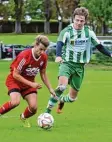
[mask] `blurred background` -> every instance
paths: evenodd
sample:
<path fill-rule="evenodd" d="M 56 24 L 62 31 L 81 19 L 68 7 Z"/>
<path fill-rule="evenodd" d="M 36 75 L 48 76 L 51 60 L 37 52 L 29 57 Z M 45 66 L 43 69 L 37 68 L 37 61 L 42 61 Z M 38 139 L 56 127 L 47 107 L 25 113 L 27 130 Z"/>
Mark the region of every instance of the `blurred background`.
<path fill-rule="evenodd" d="M 72 14 L 75 9 L 76 8 L 82 6 L 88 8 L 90 15 L 88 20 L 87 23 L 97 34 L 102 35 L 111 35 L 112 33 L 112 1 L 110 0 L 97 0 L 97 3 L 96 0 L 0 0 L 0 33 L 9 33 L 13 32 L 18 33 L 36 33 L 43 32 L 46 34 L 52 33 L 56 33 L 60 32 L 60 30 L 72 22 Z"/>
<path fill-rule="evenodd" d="M 84 7 L 88 8 L 89 12 L 89 18 L 86 24 L 95 32 L 98 38 L 105 47 L 112 51 L 112 1 L 110 0 L 96 0 L 83 0 L 0 0 L 0 58 L 5 59 L 3 58 L 13 59 L 24 49 L 32 47 L 32 43 L 31 39 L 29 39 L 30 34 L 33 40 L 35 36 L 36 35 L 40 33 L 45 34 L 47 34 L 49 38 L 50 36 L 50 45 L 48 48 L 47 54 L 48 54 L 51 60 L 54 60 L 56 51 L 56 44 L 57 38 L 61 30 L 71 23 L 73 18 L 72 15 L 75 9 L 78 7 L 84 6 Z M 106 62 L 107 61 L 107 57 L 102 56 L 91 44 L 92 48 L 92 52 L 94 54 L 93 56 L 93 60 L 100 57 L 106 58 Z M 24 35 L 24 39 L 23 37 L 22 35 Z"/>

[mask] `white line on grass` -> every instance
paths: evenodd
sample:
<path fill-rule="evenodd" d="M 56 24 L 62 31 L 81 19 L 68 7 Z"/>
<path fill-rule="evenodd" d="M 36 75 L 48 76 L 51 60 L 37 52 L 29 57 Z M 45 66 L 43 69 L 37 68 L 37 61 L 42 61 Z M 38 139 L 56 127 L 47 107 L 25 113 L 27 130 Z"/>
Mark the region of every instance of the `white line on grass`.
<path fill-rule="evenodd" d="M 14 115 L 10 116 L 4 115 L 3 116 L 1 115 L 0 117 L 3 118 L 19 118 L 19 116 L 12 116 Z"/>

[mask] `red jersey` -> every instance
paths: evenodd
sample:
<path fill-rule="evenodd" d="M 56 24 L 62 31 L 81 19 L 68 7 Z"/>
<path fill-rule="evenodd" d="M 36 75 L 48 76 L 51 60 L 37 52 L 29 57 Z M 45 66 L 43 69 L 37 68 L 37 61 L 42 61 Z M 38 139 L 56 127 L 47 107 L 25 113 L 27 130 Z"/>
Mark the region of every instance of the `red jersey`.
<path fill-rule="evenodd" d="M 15 67 L 20 73 L 21 75 L 22 76 L 28 80 L 33 81 L 34 81 L 35 76 L 36 76 L 39 71 L 46 68 L 47 64 L 47 55 L 44 53 L 42 53 L 40 57 L 37 60 L 35 57 L 32 51 L 32 49 L 29 49 L 22 51 L 16 58 L 12 63 L 10 67 L 10 73 L 9 77 L 10 76 L 9 78 L 13 78 L 13 71 Z"/>

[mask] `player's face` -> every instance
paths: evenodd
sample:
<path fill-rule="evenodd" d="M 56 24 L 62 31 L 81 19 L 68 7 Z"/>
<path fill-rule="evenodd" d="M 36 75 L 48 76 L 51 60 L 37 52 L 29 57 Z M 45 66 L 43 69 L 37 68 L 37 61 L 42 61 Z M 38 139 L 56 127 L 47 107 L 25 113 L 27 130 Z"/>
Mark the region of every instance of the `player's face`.
<path fill-rule="evenodd" d="M 35 57 L 39 57 L 44 51 L 45 53 L 46 48 L 47 49 L 44 45 L 40 43 L 39 45 L 35 45 L 34 49 L 34 53 Z"/>
<path fill-rule="evenodd" d="M 80 15 L 75 15 L 73 22 L 74 22 L 74 28 L 77 30 L 81 30 L 83 27 L 85 23 L 85 17 Z"/>

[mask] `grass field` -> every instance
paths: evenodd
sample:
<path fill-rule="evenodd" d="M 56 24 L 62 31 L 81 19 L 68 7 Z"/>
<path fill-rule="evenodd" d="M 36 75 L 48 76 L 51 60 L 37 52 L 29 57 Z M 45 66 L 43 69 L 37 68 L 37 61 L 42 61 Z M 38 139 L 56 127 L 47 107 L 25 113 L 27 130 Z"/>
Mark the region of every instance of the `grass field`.
<path fill-rule="evenodd" d="M 52 114 L 55 120 L 54 126 L 51 130 L 47 131 L 42 129 L 38 127 L 36 122 L 37 116 L 45 110 L 49 96 L 48 90 L 43 86 L 43 89 L 39 90 L 38 95 L 39 102 L 38 105 L 39 106 L 37 114 L 30 119 L 32 126 L 31 128 L 23 128 L 21 122 L 19 118 L 20 113 L 24 110 L 26 106 L 26 102 L 21 99 L 21 103 L 18 107 L 1 117 L 0 118 L 0 142 L 9 142 L 13 141 L 18 142 L 46 142 L 106 142 L 106 141 L 110 142 L 112 139 L 112 104 L 111 106 L 112 100 L 112 90 L 111 92 L 112 84 L 112 73 L 111 68 L 104 67 L 100 66 L 87 66 L 85 72 L 85 77 L 81 89 L 79 93 L 78 99 L 75 103 L 71 104 L 66 104 L 63 111 L 63 114 L 59 115 L 55 113 L 56 107 L 53 109 Z M 7 95 L 7 89 L 4 84 L 5 84 L 5 79 L 9 71 L 9 66 L 11 61 L 0 61 L 0 105 L 9 99 Z M 57 77 L 58 65 L 50 61 L 48 65 L 48 70 L 47 72 L 53 86 L 53 87 L 57 87 Z M 38 75 L 36 79 L 39 83 L 41 81 Z"/>
<path fill-rule="evenodd" d="M 43 130 L 37 126 L 36 120 L 38 115 L 45 111 L 49 95 L 48 91 L 43 84 L 43 89 L 39 90 L 38 95 L 39 102 L 38 103 L 39 108 L 37 114 L 33 117 L 29 119 L 33 127 L 29 128 L 23 128 L 21 122 L 19 118 L 20 113 L 23 112 L 26 106 L 26 102 L 21 99 L 21 103 L 18 107 L 1 117 L 0 118 L 0 142 L 9 142 L 13 141 L 20 142 L 47 142 L 45 141 L 52 142 L 104 142 L 112 140 L 112 104 L 111 106 L 112 98 L 112 93 L 111 89 L 112 83 L 112 67 L 98 66 L 86 66 L 85 77 L 81 89 L 79 93 L 78 99 L 75 103 L 71 104 L 66 104 L 63 111 L 63 114 L 59 115 L 55 112 L 56 108 L 53 109 L 52 114 L 55 120 L 54 126 L 51 130 L 47 131 Z M 0 34 L 0 41 L 2 41 L 6 44 L 18 44 L 31 45 L 34 40 L 37 34 L 25 34 L 21 35 L 7 34 Z M 10 99 L 7 94 L 7 89 L 5 86 L 5 80 L 7 75 L 9 71 L 9 66 L 12 61 L 0 61 L 0 106 L 6 101 Z M 52 84 L 54 88 L 57 86 L 57 81 L 58 67 L 57 63 L 49 62 L 48 66 L 48 70 L 47 72 Z M 48 35 L 49 39 L 55 42 L 58 35 Z M 41 83 L 41 81 L 38 75 L 36 80 Z M 68 87 L 65 93 L 66 94 L 68 90 Z"/>
<path fill-rule="evenodd" d="M 0 34 L 0 41 L 3 41 L 4 44 L 17 44 L 30 45 L 34 42 L 35 38 L 38 34 L 19 34 L 21 35 L 13 34 Z M 48 35 L 49 39 L 54 42 L 56 42 L 57 38 L 57 34 L 50 34 L 52 35 Z"/>

